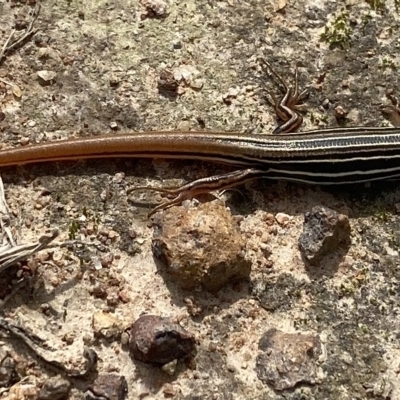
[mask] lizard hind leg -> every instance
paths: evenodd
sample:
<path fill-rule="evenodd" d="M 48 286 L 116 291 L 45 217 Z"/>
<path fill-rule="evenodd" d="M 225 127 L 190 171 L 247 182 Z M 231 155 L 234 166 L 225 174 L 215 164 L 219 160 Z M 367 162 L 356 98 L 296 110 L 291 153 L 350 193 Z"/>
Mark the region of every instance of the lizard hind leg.
<path fill-rule="evenodd" d="M 255 179 L 265 174 L 266 171 L 253 168 L 243 169 L 231 172 L 198 179 L 176 188 L 165 188 L 146 186 L 133 188 L 128 191 L 128 193 L 139 190 L 146 190 L 153 191 L 165 194 L 169 200 L 164 201 L 149 212 L 149 217 L 153 215 L 158 211 L 164 210 L 176 205 L 181 204 L 184 200 L 191 199 L 201 194 L 210 193 L 217 190 L 225 190 Z"/>

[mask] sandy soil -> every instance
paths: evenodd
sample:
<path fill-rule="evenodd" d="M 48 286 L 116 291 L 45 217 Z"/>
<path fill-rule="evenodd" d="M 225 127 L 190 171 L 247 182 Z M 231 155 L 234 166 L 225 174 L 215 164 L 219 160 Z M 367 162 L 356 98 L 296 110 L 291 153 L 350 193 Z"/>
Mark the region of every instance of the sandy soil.
<path fill-rule="evenodd" d="M 27 288 L 16 293 L 4 310 L 4 315 L 29 328 L 59 350 L 55 356 L 67 365 L 87 344 L 99 353 L 99 372 L 124 375 L 129 385 L 128 398 L 225 399 L 400 399 L 399 376 L 399 226 L 400 192 L 396 183 L 337 189 L 331 189 L 281 183 L 257 182 L 222 195 L 233 213 L 240 216 L 240 227 L 247 240 L 247 255 L 253 262 L 251 282 L 227 287 L 215 295 L 171 289 L 157 272 L 151 251 L 152 228 L 146 216 L 149 207 L 138 204 L 126 190 L 132 186 L 160 183 L 172 185 L 226 170 L 222 167 L 198 162 L 120 159 L 64 162 L 7 168 L 1 171 L 12 218 L 12 230 L 17 243 L 31 242 L 55 228 L 61 229 L 58 244 L 71 238 L 102 245 L 101 251 L 92 246 L 79 245 L 49 249 L 31 258 L 27 263 L 36 273 Z M 176 1 L 156 1 L 49 1 L 44 1 L 35 26 L 39 31 L 14 51 L 7 53 L 0 66 L 0 82 L 1 140 L 3 148 L 74 137 L 153 130 L 191 129 L 269 134 L 276 123 L 273 110 L 265 101 L 266 89 L 274 89 L 272 78 L 264 75 L 257 60 L 264 57 L 290 81 L 297 63 L 302 87 L 311 86 L 302 131 L 339 125 L 335 117 L 345 111 L 348 125 L 390 126 L 380 113 L 379 104 L 388 102 L 385 92 L 398 89 L 400 20 L 395 1 L 346 1 L 348 16 L 337 2 L 317 0 L 279 1 L 200 0 Z M 198 350 L 195 369 L 180 365 L 173 377 L 155 368 L 133 362 L 120 339 L 96 338 L 91 320 L 101 310 L 119 317 L 123 329 L 145 312 L 170 317 L 197 336 Z M 318 334 L 326 347 L 326 358 L 320 363 L 325 377 L 318 385 L 301 385 L 290 391 L 276 392 L 256 378 L 255 363 L 260 336 L 273 326 L 286 332 L 305 332 Z M 340 259 L 334 253 L 320 269 L 305 269 L 297 245 L 305 213 L 315 205 L 323 205 L 350 216 L 352 231 L 350 250 Z M 6 41 L 17 21 L 29 21 L 31 6 L 21 1 L 0 1 L 0 49 Z M 39 387 L 55 372 L 29 355 L 17 342 L 2 339 L 14 358 L 25 365 L 24 374 Z M 321 36 L 339 15 L 344 15 L 348 29 L 333 49 Z M 173 93 L 160 85 L 160 77 L 170 77 L 179 86 Z M 75 383 L 68 399 L 81 399 L 83 384 Z M 277 302 L 272 311 L 259 304 L 267 291 L 268 302 Z M 274 218 L 277 213 L 287 213 L 289 222 L 281 225 Z M 48 70 L 52 79 L 44 84 L 37 73 Z M 202 312 L 193 318 L 193 302 Z M 140 197 L 135 200 L 154 201 L 154 197 Z"/>

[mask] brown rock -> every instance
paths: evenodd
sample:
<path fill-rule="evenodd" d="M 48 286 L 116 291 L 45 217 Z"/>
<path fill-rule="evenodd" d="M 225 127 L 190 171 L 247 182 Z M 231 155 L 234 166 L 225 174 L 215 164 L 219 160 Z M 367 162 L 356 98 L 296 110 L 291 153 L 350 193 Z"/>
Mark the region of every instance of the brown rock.
<path fill-rule="evenodd" d="M 141 0 L 140 4 L 146 8 L 146 14 L 142 14 L 142 18 L 148 17 L 146 18 L 156 17 L 158 18 L 165 17 L 167 12 L 167 3 L 163 0 Z"/>
<path fill-rule="evenodd" d="M 173 96 L 177 96 L 178 94 L 179 83 L 175 78 L 173 72 L 167 69 L 160 71 L 160 73 L 158 83 L 158 89 L 160 93 L 165 95 L 169 94 Z"/>
<path fill-rule="evenodd" d="M 173 360 L 190 356 L 195 351 L 195 340 L 193 336 L 179 325 L 167 318 L 151 315 L 143 315 L 133 325 L 130 334 L 129 348 L 133 357 L 137 360 L 149 363 L 166 364 Z"/>
<path fill-rule="evenodd" d="M 281 213 L 277 213 L 275 217 L 276 221 L 280 224 L 278 225 L 284 226 L 288 225 L 292 217 L 284 213 L 280 212 Z"/>
<path fill-rule="evenodd" d="M 179 392 L 179 388 L 169 383 L 166 383 L 163 388 L 163 393 L 165 397 L 172 397 L 176 396 Z"/>
<path fill-rule="evenodd" d="M 38 79 L 40 84 L 43 86 L 51 84 L 55 79 L 57 75 L 57 73 L 53 71 L 46 70 L 42 70 L 37 72 Z"/>
<path fill-rule="evenodd" d="M 292 388 L 299 383 L 315 384 L 320 382 L 323 377 L 322 371 L 318 367 L 317 362 L 322 353 L 322 347 L 318 336 L 314 336 L 310 334 L 291 333 L 285 333 L 274 328 L 266 332 L 260 340 L 259 345 L 260 352 L 257 357 L 256 362 L 256 371 L 258 376 L 261 381 L 270 385 L 276 390 L 283 390 Z"/>
<path fill-rule="evenodd" d="M 18 374 L 16 370 L 16 365 L 14 359 L 5 352 L 1 351 L 3 357 L 1 358 L 2 360 L 0 366 L 0 387 L 4 388 L 5 387 L 9 387 L 10 385 L 18 380 Z"/>
<path fill-rule="evenodd" d="M 304 258 L 312 264 L 318 264 L 324 256 L 337 250 L 338 246 L 343 243 L 349 243 L 350 239 L 350 224 L 347 216 L 336 212 L 326 207 L 319 206 L 315 206 L 311 211 L 305 214 L 305 220 L 302 234 L 299 239 L 299 248 Z"/>
<path fill-rule="evenodd" d="M 9 393 L 7 397 L 7 400 L 22 400 L 29 399 L 36 400 L 38 399 L 39 389 L 34 383 L 24 382 L 18 382 L 18 383 L 14 385 L 10 388 Z"/>
<path fill-rule="evenodd" d="M 70 382 L 60 376 L 55 376 L 50 378 L 49 378 L 44 382 L 43 386 L 40 391 L 39 396 L 39 400 L 57 400 L 66 399 L 69 393 L 71 386 Z"/>
<path fill-rule="evenodd" d="M 192 289 L 200 285 L 210 291 L 217 291 L 234 278 L 248 278 L 252 264 L 244 256 L 244 241 L 239 231 L 237 224 L 228 209 L 218 202 L 202 204 L 195 208 L 174 207 L 156 217 L 154 222 L 156 226 L 152 245 L 154 257 L 160 261 L 177 284 L 186 289 Z"/>
<path fill-rule="evenodd" d="M 93 314 L 92 320 L 92 325 L 95 337 L 103 337 L 107 339 L 118 337 L 121 335 L 123 328 L 123 321 L 116 317 L 115 315 L 107 313 L 100 312 Z"/>
<path fill-rule="evenodd" d="M 99 375 L 95 381 L 88 388 L 85 394 L 87 400 L 125 400 L 128 393 L 128 389 L 126 380 L 124 376 L 113 374 L 106 374 L 104 375 Z"/>

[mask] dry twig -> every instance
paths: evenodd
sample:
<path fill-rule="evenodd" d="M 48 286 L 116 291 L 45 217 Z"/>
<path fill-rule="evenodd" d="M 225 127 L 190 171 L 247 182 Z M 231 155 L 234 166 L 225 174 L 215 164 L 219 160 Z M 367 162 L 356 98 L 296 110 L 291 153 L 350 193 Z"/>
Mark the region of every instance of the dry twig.
<path fill-rule="evenodd" d="M 3 318 L 0 318 L 0 329 L 7 333 L 9 335 L 22 341 L 35 356 L 50 366 L 57 370 L 57 372 L 63 372 L 68 376 L 74 378 L 84 378 L 96 369 L 98 358 L 97 354 L 93 349 L 85 347 L 83 351 L 81 364 L 85 366 L 80 370 L 69 369 L 65 366 L 63 361 L 59 361 L 54 358 L 55 349 L 51 348 L 45 341 L 32 332 L 30 332 L 22 326 L 16 325 Z"/>
<path fill-rule="evenodd" d="M 8 53 L 13 50 L 17 47 L 29 37 L 37 32 L 37 30 L 33 28 L 33 26 L 38 17 L 40 10 L 41 6 L 39 2 L 37 2 L 35 7 L 32 13 L 32 18 L 27 29 L 25 31 L 20 37 L 14 38 L 16 31 L 14 28 L 3 46 L 0 51 L 0 64 L 4 59 L 7 54 Z"/>

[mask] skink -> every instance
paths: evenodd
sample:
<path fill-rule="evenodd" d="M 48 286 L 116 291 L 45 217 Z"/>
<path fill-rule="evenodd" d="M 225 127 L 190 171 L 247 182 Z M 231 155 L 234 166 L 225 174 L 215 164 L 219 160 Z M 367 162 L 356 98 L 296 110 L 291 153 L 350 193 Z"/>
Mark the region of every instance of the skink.
<path fill-rule="evenodd" d="M 175 197 L 155 207 L 152 213 L 160 209 L 165 209 L 197 194 L 219 189 L 225 189 L 259 177 L 326 185 L 339 184 L 348 184 L 395 178 L 400 176 L 400 128 L 381 128 L 357 127 L 325 129 L 293 134 L 257 135 L 217 132 L 165 132 L 153 131 L 130 134 L 111 135 L 51 142 L 0 151 L 0 166 L 78 159 L 123 157 L 188 159 L 202 160 L 233 165 L 242 169 L 230 173 L 199 179 L 175 189 L 151 188 Z M 298 94 L 296 70 L 296 84 L 294 92 L 284 82 L 268 65 L 285 89 L 285 95 L 279 102 L 275 102 L 276 113 L 284 122 L 274 132 L 288 132 L 299 125 L 300 117 L 294 110 L 302 94 Z"/>

